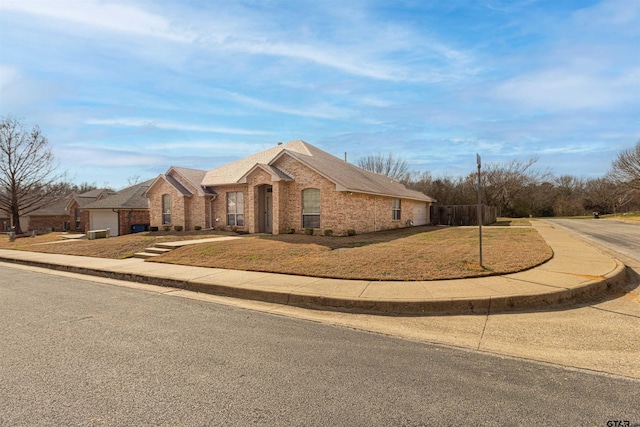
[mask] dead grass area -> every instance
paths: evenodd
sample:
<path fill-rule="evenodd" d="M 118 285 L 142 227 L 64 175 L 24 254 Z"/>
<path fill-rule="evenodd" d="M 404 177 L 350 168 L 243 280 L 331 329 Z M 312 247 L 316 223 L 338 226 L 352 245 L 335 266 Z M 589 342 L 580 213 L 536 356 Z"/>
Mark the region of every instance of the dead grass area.
<path fill-rule="evenodd" d="M 135 252 L 141 252 L 146 248 L 152 246 L 156 243 L 206 238 L 224 235 L 235 235 L 235 233 L 212 231 L 174 232 L 146 232 L 102 239 L 92 240 L 68 240 L 61 237 L 64 233 L 49 233 L 33 237 L 20 237 L 11 242 L 7 235 L 0 237 L 0 248 L 22 250 L 37 252 L 119 259 L 131 257 Z"/>
<path fill-rule="evenodd" d="M 483 254 L 484 268 L 478 265 L 478 233 L 476 229 L 462 228 L 417 227 L 409 229 L 381 232 L 349 237 L 334 237 L 298 235 L 252 236 L 243 239 L 187 246 L 153 259 L 153 262 L 160 262 L 196 266 L 279 273 L 332 278 L 372 280 L 430 280 L 485 276 L 521 271 L 543 263 L 552 257 L 552 251 L 536 230 L 524 228 L 483 228 Z"/>

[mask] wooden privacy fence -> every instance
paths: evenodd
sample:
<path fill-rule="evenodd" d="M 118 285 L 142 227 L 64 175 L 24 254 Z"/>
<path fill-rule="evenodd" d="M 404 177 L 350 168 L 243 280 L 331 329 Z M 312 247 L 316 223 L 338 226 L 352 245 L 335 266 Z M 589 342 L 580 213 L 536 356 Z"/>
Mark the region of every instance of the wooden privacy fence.
<path fill-rule="evenodd" d="M 478 210 L 478 205 L 432 205 L 430 210 L 431 218 L 431 224 L 436 225 L 465 226 L 478 226 L 478 220 L 477 216 Z M 483 225 L 488 225 L 496 222 L 497 218 L 497 208 L 492 206 L 482 205 L 482 221 Z"/>

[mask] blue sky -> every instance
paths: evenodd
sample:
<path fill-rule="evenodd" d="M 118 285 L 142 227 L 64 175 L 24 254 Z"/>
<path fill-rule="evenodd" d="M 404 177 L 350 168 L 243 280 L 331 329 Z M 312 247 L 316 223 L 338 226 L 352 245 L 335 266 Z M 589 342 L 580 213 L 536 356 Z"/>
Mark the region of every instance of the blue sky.
<path fill-rule="evenodd" d="M 341 158 L 346 151 L 351 162 L 365 155 L 391 152 L 407 160 L 413 170 L 454 177 L 474 172 L 477 152 L 487 163 L 539 157 L 537 168 L 586 178 L 602 176 L 620 150 L 633 146 L 640 137 L 640 0 L 582 1 L 435 0 L 189 1 L 0 0 L 0 114 L 21 117 L 30 126 L 38 124 L 48 137 L 58 160 L 74 181 L 123 188 L 129 177 L 153 178 L 173 165 L 207 170 L 289 140 L 302 139 Z"/>

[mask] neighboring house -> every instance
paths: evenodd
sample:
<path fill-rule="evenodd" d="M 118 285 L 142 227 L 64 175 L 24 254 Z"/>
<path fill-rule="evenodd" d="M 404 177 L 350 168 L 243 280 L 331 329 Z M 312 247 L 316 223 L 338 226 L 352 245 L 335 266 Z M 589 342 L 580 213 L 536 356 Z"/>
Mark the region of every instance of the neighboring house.
<path fill-rule="evenodd" d="M 135 231 L 143 231 L 149 227 L 149 201 L 143 195 L 153 181 L 154 180 L 150 180 L 124 189 L 95 201 L 88 203 L 81 208 L 82 211 L 86 212 L 89 224 L 87 230 L 110 229 L 110 236 L 115 236 L 129 234 Z"/>
<path fill-rule="evenodd" d="M 39 232 L 54 231 L 74 231 L 84 233 L 86 221 L 78 208 L 91 202 L 115 193 L 109 190 L 98 189 L 79 194 L 73 193 L 65 196 L 55 201 L 50 205 L 32 212 L 26 215 L 21 215 L 21 227 L 23 231 L 35 231 Z"/>
<path fill-rule="evenodd" d="M 435 200 L 419 192 L 407 189 L 404 185 L 387 177 L 366 171 L 300 140 L 286 143 L 209 171 L 171 167 L 168 172 L 155 179 L 145 193 L 149 200 L 151 226 L 182 226 L 187 231 L 196 226 L 207 228 L 234 228 L 251 233 L 266 233 L 281 234 L 293 229 L 300 233 L 305 227 L 321 231 L 330 230 L 337 235 L 347 234 L 349 229 L 361 233 L 430 223 L 429 207 Z"/>
<path fill-rule="evenodd" d="M 25 215 L 21 215 L 21 228 L 24 232 L 29 231 L 45 232 L 50 231 L 68 231 L 70 226 L 70 218 L 69 213 L 66 207 L 73 195 L 70 194 L 55 201 L 47 206 L 29 213 Z"/>
<path fill-rule="evenodd" d="M 79 233 L 84 233 L 89 230 L 88 226 L 89 222 L 89 212 L 83 209 L 86 206 L 91 203 L 109 196 L 115 194 L 115 191 L 104 189 L 97 189 L 79 194 L 73 194 L 71 198 L 66 205 L 66 209 L 69 214 L 70 218 L 69 217 L 70 230 Z"/>

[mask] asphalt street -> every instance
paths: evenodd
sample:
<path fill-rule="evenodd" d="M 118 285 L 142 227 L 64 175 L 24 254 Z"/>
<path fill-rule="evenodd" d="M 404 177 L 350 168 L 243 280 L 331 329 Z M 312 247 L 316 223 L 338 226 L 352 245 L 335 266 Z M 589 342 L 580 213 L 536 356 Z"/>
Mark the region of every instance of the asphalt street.
<path fill-rule="evenodd" d="M 640 424 L 640 381 L 402 339 L 183 298 L 172 298 L 156 293 L 1 266 L 0 271 L 0 425 L 302 425 L 306 426 L 547 425 L 606 425 L 610 421 L 629 421 L 629 425 Z"/>
<path fill-rule="evenodd" d="M 545 221 L 560 225 L 584 237 L 610 249 L 611 250 L 624 255 L 636 261 L 640 261 L 640 223 L 635 223 L 619 221 L 598 219 L 598 220 L 549 219 Z"/>

